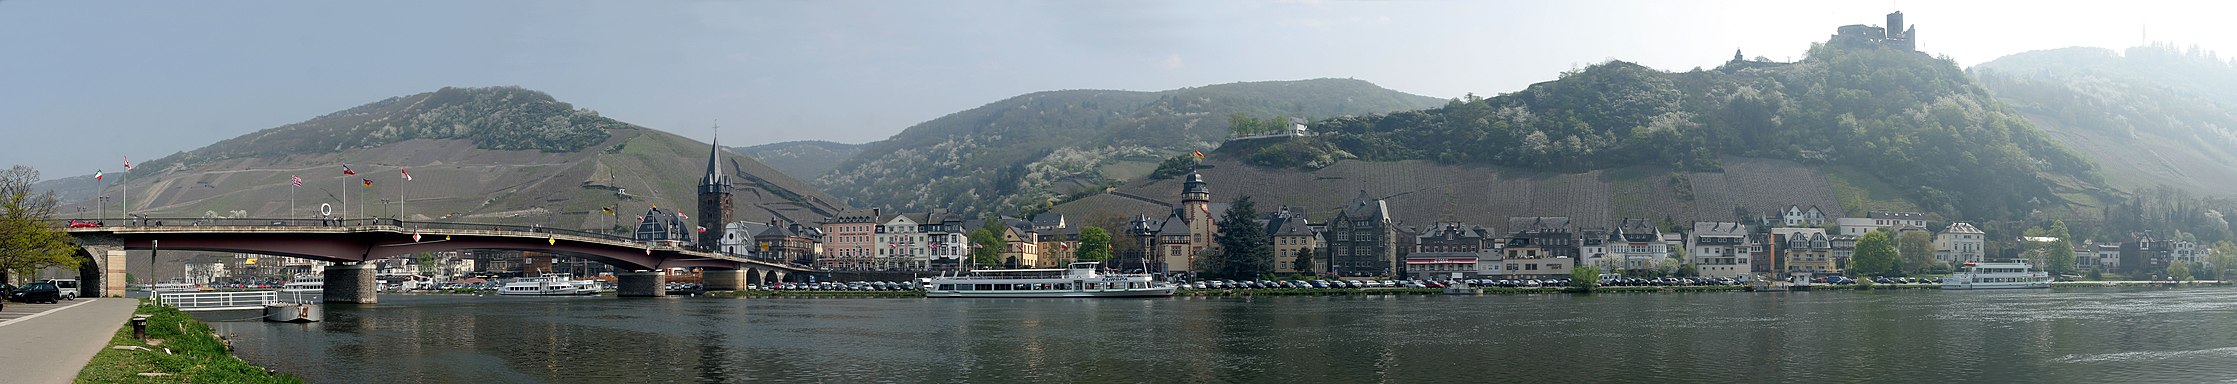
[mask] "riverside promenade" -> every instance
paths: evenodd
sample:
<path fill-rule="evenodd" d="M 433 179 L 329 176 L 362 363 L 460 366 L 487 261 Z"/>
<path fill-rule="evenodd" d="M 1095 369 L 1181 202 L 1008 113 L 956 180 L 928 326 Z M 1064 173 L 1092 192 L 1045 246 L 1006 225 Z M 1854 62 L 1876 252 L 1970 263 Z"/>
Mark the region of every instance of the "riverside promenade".
<path fill-rule="evenodd" d="M 86 298 L 54 304 L 7 303 L 0 311 L 0 376 L 10 383 L 42 384 L 47 383 L 69 383 L 77 377 L 79 372 L 112 338 L 119 329 L 126 325 L 137 305 L 137 300 L 125 298 Z"/>

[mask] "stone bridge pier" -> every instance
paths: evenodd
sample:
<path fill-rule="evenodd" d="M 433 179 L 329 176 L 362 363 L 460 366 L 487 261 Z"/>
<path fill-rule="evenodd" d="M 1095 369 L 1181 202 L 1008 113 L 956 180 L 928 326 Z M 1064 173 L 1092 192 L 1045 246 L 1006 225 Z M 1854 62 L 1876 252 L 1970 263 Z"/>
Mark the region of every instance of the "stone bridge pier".
<path fill-rule="evenodd" d="M 323 274 L 323 301 L 329 303 L 373 304 L 377 302 L 377 282 L 375 265 L 368 263 L 338 263 L 325 268 Z"/>
<path fill-rule="evenodd" d="M 111 237 L 95 238 L 81 239 L 79 244 L 83 251 L 80 255 L 80 297 L 125 297 L 129 289 L 127 283 L 127 257 L 121 238 Z"/>
<path fill-rule="evenodd" d="M 738 291 L 745 290 L 748 284 L 748 275 L 750 271 L 746 269 L 722 270 L 715 270 L 701 270 L 702 281 L 706 290 L 713 291 Z"/>
<path fill-rule="evenodd" d="M 666 297 L 666 276 L 664 272 L 658 271 L 632 271 L 616 273 L 617 283 L 617 297 Z"/>

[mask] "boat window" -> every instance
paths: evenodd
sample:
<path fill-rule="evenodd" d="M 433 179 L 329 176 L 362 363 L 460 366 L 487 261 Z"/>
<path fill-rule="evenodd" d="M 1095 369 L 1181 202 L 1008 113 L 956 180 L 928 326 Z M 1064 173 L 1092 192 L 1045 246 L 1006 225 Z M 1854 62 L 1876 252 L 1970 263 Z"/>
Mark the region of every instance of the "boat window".
<path fill-rule="evenodd" d="M 942 284 L 938 286 L 937 290 L 946 291 L 951 291 L 955 290 L 954 285 L 952 284 Z"/>

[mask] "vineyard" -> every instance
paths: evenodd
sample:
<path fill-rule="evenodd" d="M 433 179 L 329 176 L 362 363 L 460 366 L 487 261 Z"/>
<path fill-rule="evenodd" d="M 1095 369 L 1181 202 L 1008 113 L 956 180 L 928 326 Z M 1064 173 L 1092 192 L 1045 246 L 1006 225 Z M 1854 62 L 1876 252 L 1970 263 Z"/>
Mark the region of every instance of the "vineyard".
<path fill-rule="evenodd" d="M 1844 212 L 1825 174 L 1813 167 L 1782 160 L 1725 158 L 1723 172 L 1672 172 L 1651 167 L 1634 167 L 1578 173 L 1543 173 L 1486 166 L 1448 165 L 1425 161 L 1373 162 L 1348 160 L 1314 172 L 1256 167 L 1225 160 L 1211 160 L 1202 172 L 1219 202 L 1230 201 L 1244 194 L 1264 204 L 1303 207 L 1313 220 L 1325 220 L 1361 192 L 1386 199 L 1400 225 L 1419 227 L 1450 219 L 1483 226 L 1504 223 L 1507 217 L 1538 216 L 1568 216 L 1579 227 L 1610 227 L 1627 216 L 1676 223 L 1735 220 L 1735 207 L 1762 215 L 1791 205 L 1818 206 L 1829 212 Z M 1144 214 L 1161 219 L 1169 208 L 1117 196 L 1101 195 L 1057 206 L 1055 211 L 1078 217 Z M 1179 200 L 1179 180 L 1158 180 L 1121 186 L 1121 192 L 1169 201 Z"/>

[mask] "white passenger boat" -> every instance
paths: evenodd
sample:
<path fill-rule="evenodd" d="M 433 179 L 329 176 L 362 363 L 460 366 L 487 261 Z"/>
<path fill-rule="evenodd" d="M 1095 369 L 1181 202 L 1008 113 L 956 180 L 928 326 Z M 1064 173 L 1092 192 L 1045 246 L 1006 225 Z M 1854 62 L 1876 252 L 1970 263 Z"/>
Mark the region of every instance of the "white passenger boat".
<path fill-rule="evenodd" d="M 178 282 L 155 283 L 151 288 L 153 291 L 161 293 L 166 292 L 198 292 L 201 288 L 193 284 Z"/>
<path fill-rule="evenodd" d="M 295 281 L 284 284 L 282 288 L 282 292 L 291 293 L 303 293 L 307 294 L 314 293 L 323 293 L 323 280 L 308 280 L 306 281 Z"/>
<path fill-rule="evenodd" d="M 2006 263 L 1966 262 L 1960 271 L 1943 279 L 1940 288 L 1945 289 L 2002 289 L 2049 288 L 2052 279 L 2046 272 L 2034 271 L 2031 265 L 2026 263 Z"/>
<path fill-rule="evenodd" d="M 971 271 L 961 275 L 943 276 L 931 279 L 926 297 L 1051 298 L 1076 297 L 1168 297 L 1174 294 L 1176 288 L 1167 283 L 1156 281 L 1148 274 L 1106 274 L 1098 271 L 1099 262 L 1081 262 L 1062 269 L 1024 269 Z"/>
<path fill-rule="evenodd" d="M 566 275 L 547 275 L 539 277 L 522 278 L 505 284 L 498 290 L 498 294 L 505 295 L 550 296 L 569 295 L 596 294 L 597 290 L 593 289 L 586 291 L 580 288 L 576 282 Z"/>

